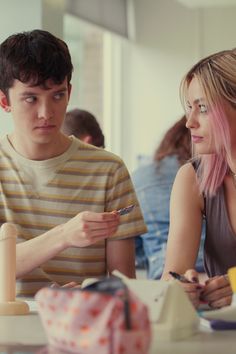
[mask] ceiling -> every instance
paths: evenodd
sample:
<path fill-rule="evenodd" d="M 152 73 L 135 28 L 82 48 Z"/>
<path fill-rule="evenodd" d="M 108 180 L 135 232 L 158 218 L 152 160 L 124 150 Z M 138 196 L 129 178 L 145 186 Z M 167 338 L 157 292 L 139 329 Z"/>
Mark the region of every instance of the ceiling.
<path fill-rule="evenodd" d="M 185 6 L 190 8 L 205 7 L 215 7 L 224 6 L 222 7 L 229 6 L 236 6 L 236 0 L 175 0 Z"/>

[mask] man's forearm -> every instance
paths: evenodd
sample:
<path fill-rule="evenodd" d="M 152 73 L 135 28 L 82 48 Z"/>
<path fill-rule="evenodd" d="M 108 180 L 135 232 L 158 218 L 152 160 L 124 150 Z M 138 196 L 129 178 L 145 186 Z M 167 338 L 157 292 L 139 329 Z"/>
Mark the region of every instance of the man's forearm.
<path fill-rule="evenodd" d="M 109 274 L 112 274 L 112 270 L 117 270 L 125 275 L 130 278 L 136 278 L 135 265 L 135 249 L 134 238 L 127 238 L 129 239 L 117 240 L 111 240 L 107 242 L 107 268 Z"/>
<path fill-rule="evenodd" d="M 105 239 L 116 232 L 119 222 L 119 215 L 115 213 L 99 213 L 86 211 L 78 214 L 67 222 L 52 229 L 41 235 L 17 245 L 16 273 L 16 277 L 19 278 L 35 269 L 68 247 L 85 247 Z"/>
<path fill-rule="evenodd" d="M 16 278 L 20 278 L 34 269 L 38 267 L 45 262 L 52 258 L 67 247 L 62 236 L 63 234 L 61 225 L 60 225 L 33 239 L 17 244 L 16 249 Z"/>

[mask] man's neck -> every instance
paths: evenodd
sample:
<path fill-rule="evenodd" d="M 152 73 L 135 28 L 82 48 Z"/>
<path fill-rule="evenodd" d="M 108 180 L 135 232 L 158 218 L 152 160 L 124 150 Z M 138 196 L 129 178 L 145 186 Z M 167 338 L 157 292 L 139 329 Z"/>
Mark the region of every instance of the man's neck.
<path fill-rule="evenodd" d="M 8 135 L 8 139 L 14 150 L 21 155 L 26 158 L 32 160 L 36 160 L 40 161 L 47 160 L 51 158 L 59 156 L 65 152 L 69 147 L 71 144 L 71 139 L 66 136 L 61 134 L 58 138 L 58 139 L 53 142 L 50 142 L 50 144 L 32 144 L 28 145 L 26 142 L 26 144 L 18 143 L 18 139 L 12 134 L 13 135 Z"/>

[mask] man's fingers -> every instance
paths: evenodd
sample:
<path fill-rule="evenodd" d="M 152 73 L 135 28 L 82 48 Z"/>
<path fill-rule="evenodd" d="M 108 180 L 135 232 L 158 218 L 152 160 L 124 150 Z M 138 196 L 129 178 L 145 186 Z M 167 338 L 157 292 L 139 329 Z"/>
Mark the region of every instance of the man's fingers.
<path fill-rule="evenodd" d="M 119 220 L 119 214 L 112 212 L 106 212 L 100 213 L 88 211 L 85 211 L 78 214 L 81 219 L 81 220 L 85 221 L 96 222 L 110 222 Z"/>
<path fill-rule="evenodd" d="M 80 286 L 75 282 L 70 282 L 61 286 L 57 283 L 53 283 L 51 286 L 51 288 L 72 288 Z"/>
<path fill-rule="evenodd" d="M 115 226 L 107 228 L 98 229 L 92 230 L 88 229 L 83 231 L 83 237 L 89 239 L 87 240 L 92 240 L 92 239 L 101 237 L 102 238 L 106 238 L 114 234 L 116 231 L 118 227 L 118 225 L 115 225 Z"/>
<path fill-rule="evenodd" d="M 82 227 L 83 231 L 97 231 L 102 230 L 111 229 L 118 226 L 119 222 L 118 220 L 111 220 L 113 221 L 99 222 L 94 222 L 88 221 L 84 222 Z"/>
<path fill-rule="evenodd" d="M 65 288 L 73 288 L 78 285 L 76 282 L 70 282 L 66 284 L 65 284 L 62 286 L 60 287 Z"/>

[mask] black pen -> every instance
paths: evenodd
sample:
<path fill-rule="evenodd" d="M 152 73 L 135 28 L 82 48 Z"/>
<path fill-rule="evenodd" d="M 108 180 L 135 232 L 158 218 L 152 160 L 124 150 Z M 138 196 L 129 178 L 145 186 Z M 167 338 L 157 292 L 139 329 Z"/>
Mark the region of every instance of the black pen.
<path fill-rule="evenodd" d="M 184 283 L 193 283 L 190 281 L 184 276 L 172 271 L 169 271 L 169 274 L 174 278 Z"/>

